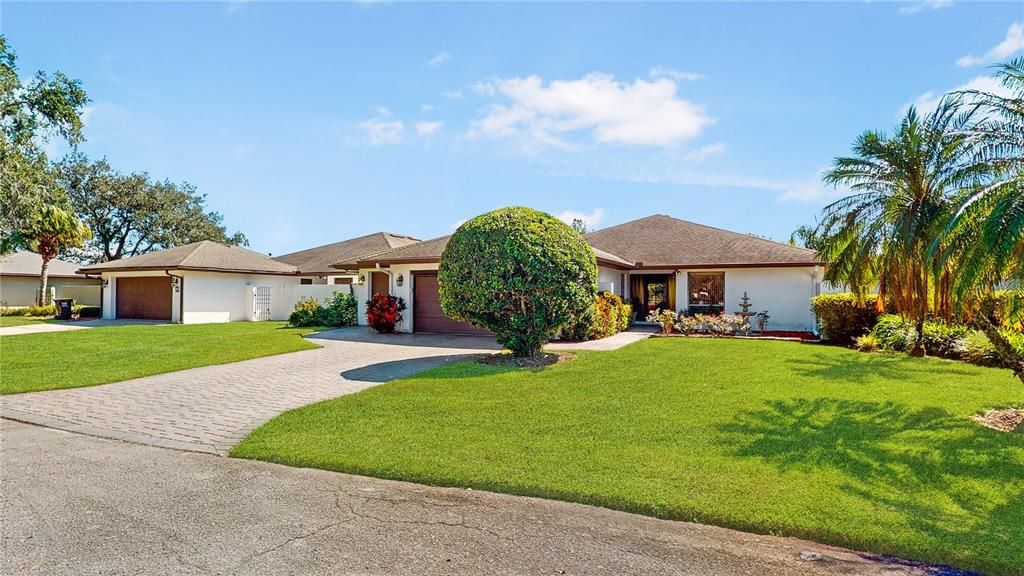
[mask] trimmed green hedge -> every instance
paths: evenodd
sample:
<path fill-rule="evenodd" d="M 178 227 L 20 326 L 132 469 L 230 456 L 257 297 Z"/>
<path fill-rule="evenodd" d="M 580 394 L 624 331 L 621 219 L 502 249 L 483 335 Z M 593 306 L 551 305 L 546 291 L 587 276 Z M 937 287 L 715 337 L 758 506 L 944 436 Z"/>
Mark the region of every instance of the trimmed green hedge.
<path fill-rule="evenodd" d="M 523 207 L 511 207 L 496 210 L 476 217 L 461 225 L 449 240 L 441 258 L 438 273 L 441 306 L 446 316 L 488 329 L 496 334 L 498 342 L 518 356 L 532 356 L 538 354 L 543 346 L 569 318 L 582 314 L 591 306 L 597 291 L 597 265 L 593 251 L 580 234 L 564 223 L 546 213 Z"/>
<path fill-rule="evenodd" d="M 859 302 L 853 293 L 839 293 L 837 294 L 823 294 L 812 298 L 812 308 L 818 320 L 822 337 L 832 343 L 843 345 L 849 345 L 858 337 L 868 333 L 875 325 L 878 319 L 878 314 L 875 309 L 877 296 L 873 295 L 867 297 L 863 302 Z"/>

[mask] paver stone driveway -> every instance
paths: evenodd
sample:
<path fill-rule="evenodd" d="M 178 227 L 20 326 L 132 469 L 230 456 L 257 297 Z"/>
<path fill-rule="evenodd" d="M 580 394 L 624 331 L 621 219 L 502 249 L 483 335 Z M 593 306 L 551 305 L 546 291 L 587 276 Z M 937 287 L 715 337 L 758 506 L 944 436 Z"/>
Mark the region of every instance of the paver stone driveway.
<path fill-rule="evenodd" d="M 202 452 L 225 453 L 255 428 L 279 413 L 300 406 L 356 392 L 384 382 L 439 365 L 497 349 L 493 337 L 437 335 L 378 335 L 363 327 L 353 327 L 308 336 L 323 348 L 220 365 L 203 367 L 92 387 L 21 394 L 0 397 L 0 416 L 7 418 L 64 430 L 158 446 Z"/>

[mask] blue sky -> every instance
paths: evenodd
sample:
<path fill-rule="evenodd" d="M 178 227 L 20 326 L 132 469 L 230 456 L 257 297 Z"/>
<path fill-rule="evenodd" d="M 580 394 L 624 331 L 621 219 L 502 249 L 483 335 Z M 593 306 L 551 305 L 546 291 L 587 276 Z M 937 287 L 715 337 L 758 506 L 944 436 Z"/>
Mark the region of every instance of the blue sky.
<path fill-rule="evenodd" d="M 23 77 L 37 70 L 60 70 L 82 81 L 90 96 L 84 152 L 118 168 L 195 184 L 230 227 L 248 234 L 252 249 L 279 254 L 381 230 L 429 238 L 449 233 L 459 221 L 502 205 L 525 205 L 568 217 L 576 211 L 600 228 L 657 212 L 784 241 L 799 224 L 808 224 L 837 192 L 821 186 L 819 173 L 865 129 L 889 129 L 909 103 L 929 106 L 940 93 L 965 85 L 990 88 L 988 65 L 1024 51 L 1024 3 L 930 2 L 661 4 L 151 3 L 3 3 L 0 27 L 18 54 Z"/>

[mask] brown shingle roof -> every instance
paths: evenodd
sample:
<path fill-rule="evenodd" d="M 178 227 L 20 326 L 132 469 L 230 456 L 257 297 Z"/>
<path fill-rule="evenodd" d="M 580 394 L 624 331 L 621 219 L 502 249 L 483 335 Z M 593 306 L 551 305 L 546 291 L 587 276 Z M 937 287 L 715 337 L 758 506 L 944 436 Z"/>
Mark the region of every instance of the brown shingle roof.
<path fill-rule="evenodd" d="M 421 242 L 360 259 L 356 262 L 346 263 L 357 265 L 361 267 L 370 267 L 377 264 L 386 265 L 407 263 L 438 262 L 451 236 L 447 235 L 441 237 Z M 617 256 L 594 248 L 595 255 L 600 264 L 620 268 L 632 268 L 632 263 Z"/>
<path fill-rule="evenodd" d="M 639 268 L 738 267 L 816 265 L 814 251 L 747 235 L 715 228 L 662 215 L 654 215 L 589 233 L 585 236 L 590 245 L 636 263 Z"/>
<path fill-rule="evenodd" d="M 42 257 L 37 253 L 25 251 L 10 254 L 0 259 L 0 276 L 39 276 L 41 271 Z M 76 272 L 79 265 L 59 259 L 52 259 L 48 267 L 48 276 L 56 278 L 61 277 L 84 277 Z"/>
<path fill-rule="evenodd" d="M 79 271 L 83 273 L 97 273 L 107 271 L 154 270 L 172 269 L 293 275 L 298 273 L 298 269 L 294 266 L 275 260 L 263 254 L 239 247 L 225 245 L 210 241 L 201 241 L 194 243 L 175 247 L 130 258 L 81 267 Z"/>
<path fill-rule="evenodd" d="M 356 259 L 419 242 L 417 238 L 384 232 L 378 232 L 373 234 L 347 240 L 275 257 L 277 261 L 292 265 L 298 268 L 302 274 L 311 274 L 326 275 L 339 273 L 336 268 L 332 268 L 332 264 Z"/>

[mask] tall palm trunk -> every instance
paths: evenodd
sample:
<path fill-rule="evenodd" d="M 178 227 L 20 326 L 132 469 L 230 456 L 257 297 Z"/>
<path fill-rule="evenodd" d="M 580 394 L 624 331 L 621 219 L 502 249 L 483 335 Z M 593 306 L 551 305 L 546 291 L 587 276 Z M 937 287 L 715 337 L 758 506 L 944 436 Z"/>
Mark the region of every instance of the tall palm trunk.
<path fill-rule="evenodd" d="M 1024 359 L 1010 342 L 1000 333 L 998 321 L 994 321 L 995 313 L 995 306 L 993 300 L 987 298 L 982 304 L 980 312 L 974 317 L 974 323 L 986 336 L 992 344 L 1004 365 L 1012 371 L 1024 384 Z"/>
<path fill-rule="evenodd" d="M 45 306 L 49 304 L 49 300 L 47 296 L 48 284 L 48 267 L 50 260 L 44 257 L 42 263 L 40 274 L 40 285 L 37 306 Z"/>

